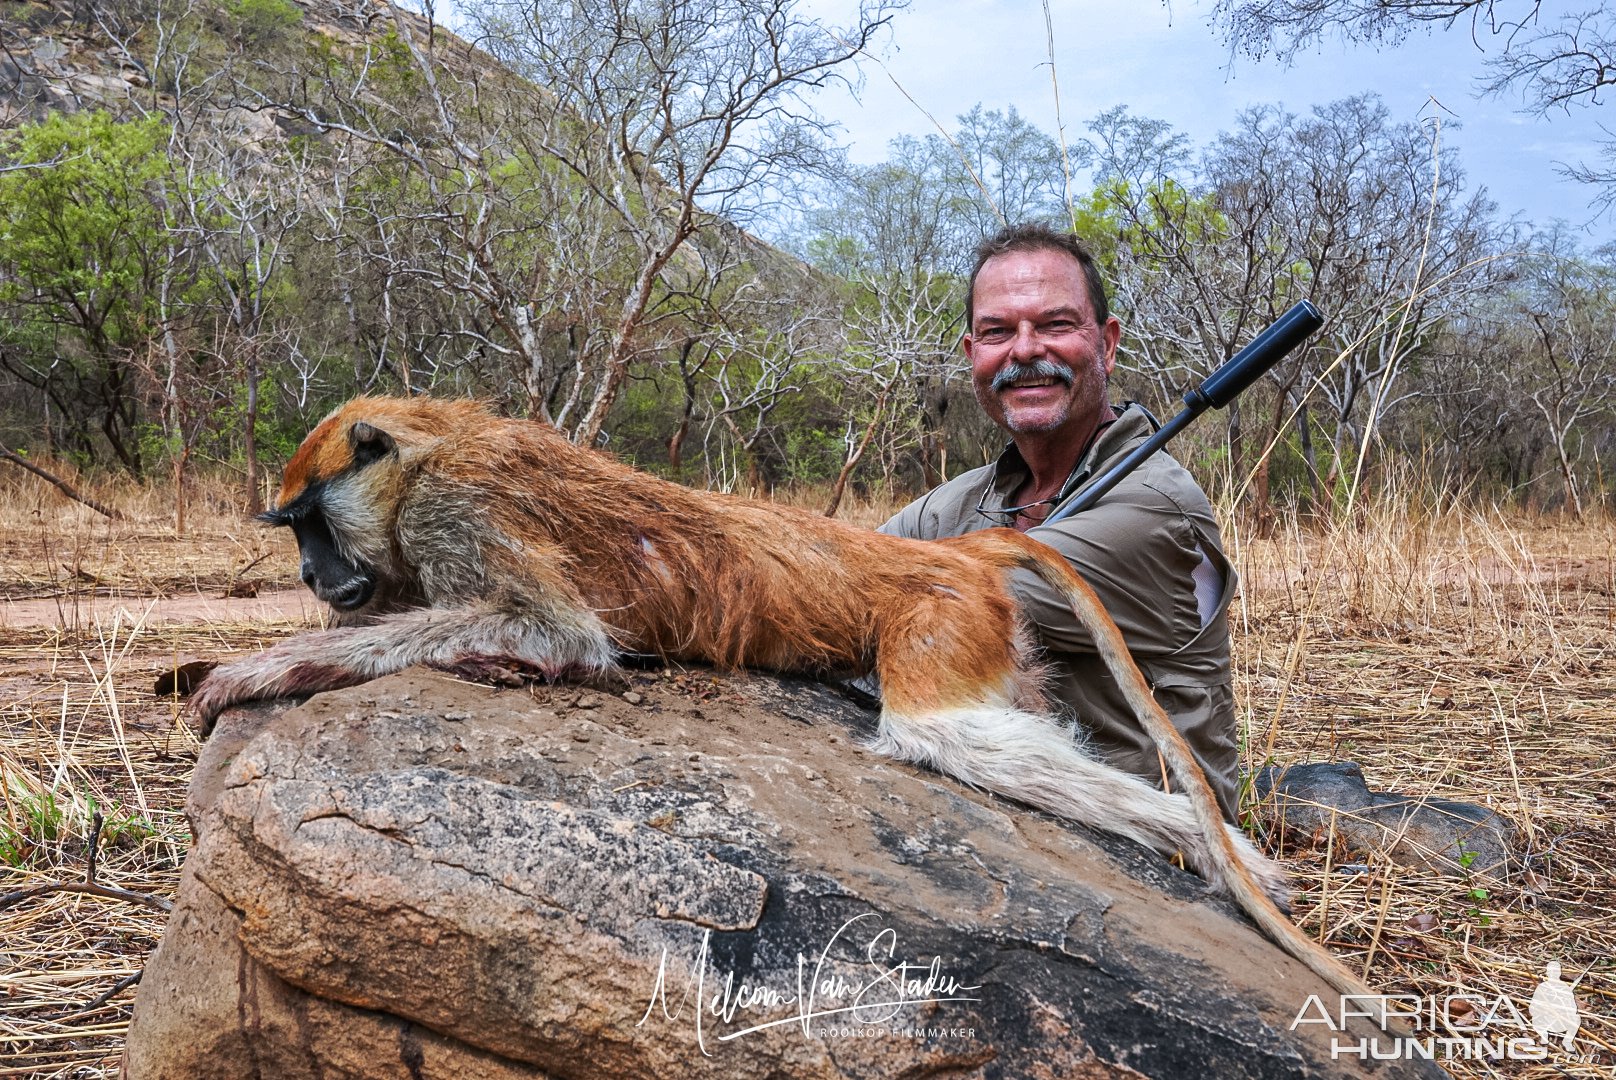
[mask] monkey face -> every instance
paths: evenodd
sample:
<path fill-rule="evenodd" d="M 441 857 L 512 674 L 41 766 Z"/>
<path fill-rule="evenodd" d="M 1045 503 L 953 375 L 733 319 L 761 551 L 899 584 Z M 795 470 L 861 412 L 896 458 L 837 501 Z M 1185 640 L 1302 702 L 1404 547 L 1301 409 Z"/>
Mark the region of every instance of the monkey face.
<path fill-rule="evenodd" d="M 316 505 L 300 512 L 296 509 L 275 523 L 289 525 L 298 543 L 301 559 L 300 575 L 303 582 L 322 600 L 341 612 L 352 612 L 370 601 L 375 589 L 376 576 L 371 570 L 342 556 L 326 514 Z"/>
<path fill-rule="evenodd" d="M 348 428 L 346 455 L 304 454 L 314 441 L 313 434 L 289 464 L 278 507 L 259 516 L 266 525 L 291 527 L 300 549 L 302 582 L 340 614 L 357 611 L 373 600 L 388 546 L 386 483 L 377 475 L 398 459 L 393 437 L 363 421 Z"/>

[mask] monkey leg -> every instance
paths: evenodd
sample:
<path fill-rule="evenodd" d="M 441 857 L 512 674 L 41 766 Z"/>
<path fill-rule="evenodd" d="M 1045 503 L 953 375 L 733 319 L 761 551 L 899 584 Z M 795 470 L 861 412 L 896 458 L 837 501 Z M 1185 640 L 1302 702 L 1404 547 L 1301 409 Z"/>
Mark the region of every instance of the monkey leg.
<path fill-rule="evenodd" d="M 362 683 L 416 664 L 451 665 L 477 657 L 506 656 L 556 675 L 573 672 L 603 673 L 612 669 L 615 650 L 602 624 L 591 612 L 565 605 L 491 604 L 460 608 L 424 608 L 385 616 L 373 624 L 306 633 L 284 641 L 257 655 L 213 670 L 191 700 L 206 735 L 223 709 L 250 700 L 306 695 Z"/>

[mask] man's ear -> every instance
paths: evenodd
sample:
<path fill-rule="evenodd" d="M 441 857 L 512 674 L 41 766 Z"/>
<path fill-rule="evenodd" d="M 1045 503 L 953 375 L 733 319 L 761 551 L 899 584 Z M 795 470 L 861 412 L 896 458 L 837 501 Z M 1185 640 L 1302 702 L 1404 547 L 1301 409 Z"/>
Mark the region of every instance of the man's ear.
<path fill-rule="evenodd" d="M 1119 320 L 1113 316 L 1109 316 L 1105 324 L 1102 328 L 1103 357 L 1104 369 L 1107 375 L 1111 374 L 1115 366 L 1117 350 L 1120 342 L 1121 328 Z"/>
<path fill-rule="evenodd" d="M 349 441 L 356 467 L 362 468 L 394 452 L 396 445 L 395 440 L 388 433 L 362 421 L 352 425 L 349 432 Z"/>

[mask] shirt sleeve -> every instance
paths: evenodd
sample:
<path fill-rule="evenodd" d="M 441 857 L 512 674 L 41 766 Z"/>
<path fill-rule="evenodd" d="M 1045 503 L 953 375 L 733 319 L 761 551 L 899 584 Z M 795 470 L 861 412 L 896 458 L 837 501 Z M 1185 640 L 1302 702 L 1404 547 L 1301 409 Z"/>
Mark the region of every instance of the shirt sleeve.
<path fill-rule="evenodd" d="M 1099 505 L 1050 526 L 1033 527 L 1028 535 L 1060 551 L 1095 591 L 1139 659 L 1167 655 L 1183 647 L 1201 631 L 1201 621 L 1195 595 L 1194 571 L 1202 559 L 1196 531 L 1182 510 L 1169 496 L 1145 484 L 1134 484 L 1114 492 Z M 1046 648 L 1062 652 L 1093 653 L 1092 638 L 1078 625 L 1066 599 L 1030 571 L 1017 571 L 1012 578 L 1014 592 Z"/>
<path fill-rule="evenodd" d="M 885 534 L 913 539 L 931 540 L 938 538 L 933 535 L 927 535 L 923 525 L 925 505 L 931 497 L 930 492 L 913 501 L 880 526 L 877 531 Z"/>

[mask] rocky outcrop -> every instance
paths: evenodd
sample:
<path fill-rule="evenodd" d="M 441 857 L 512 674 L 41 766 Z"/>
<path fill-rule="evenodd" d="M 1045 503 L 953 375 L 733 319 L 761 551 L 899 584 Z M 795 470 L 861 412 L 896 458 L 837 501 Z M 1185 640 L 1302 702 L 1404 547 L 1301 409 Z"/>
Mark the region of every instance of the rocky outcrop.
<path fill-rule="evenodd" d="M 1266 768 L 1256 776 L 1254 787 L 1259 798 L 1273 801 L 1268 816 L 1290 832 L 1321 839 L 1331 835 L 1351 854 L 1379 853 L 1402 865 L 1433 868 L 1450 875 L 1477 874 L 1501 876 L 1508 872 L 1517 833 L 1511 822 L 1483 806 L 1459 801 L 1370 791 L 1360 766 L 1353 762 L 1304 764 Z"/>
<path fill-rule="evenodd" d="M 1358 1059 L 1333 1060 L 1328 1025 L 1292 1023 L 1313 994 L 1334 1013 L 1335 996 L 1187 875 L 1140 848 L 1094 835 L 859 749 L 870 717 L 825 689 L 785 679 L 639 676 L 623 696 L 570 688 L 500 692 L 414 671 L 289 707 L 227 713 L 198 766 L 190 806 L 196 837 L 170 927 L 139 988 L 125 1070 L 134 1079 L 224 1077 L 1011 1077 L 1359 1075 Z M 1375 1075 L 1425 1075 L 1429 1065 L 1375 1062 Z M 1353 1045 L 1376 1032 L 1358 1021 L 1337 1037 Z"/>

